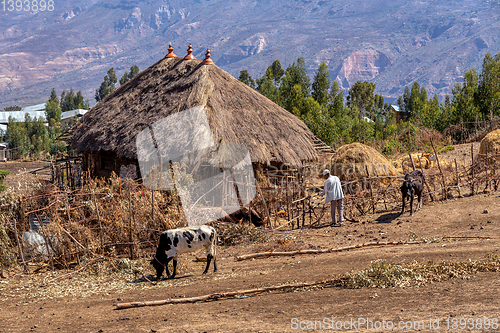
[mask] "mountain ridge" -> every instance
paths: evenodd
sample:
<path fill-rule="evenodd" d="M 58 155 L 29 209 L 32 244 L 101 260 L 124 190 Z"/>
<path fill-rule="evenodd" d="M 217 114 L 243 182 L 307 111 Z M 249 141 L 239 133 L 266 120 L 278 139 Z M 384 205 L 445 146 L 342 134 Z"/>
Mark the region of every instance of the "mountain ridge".
<path fill-rule="evenodd" d="M 327 62 L 331 79 L 336 79 L 345 90 L 358 80 L 373 81 L 377 86 L 376 92 L 392 100 L 402 94 L 405 86 L 417 81 L 431 94 L 442 96 L 451 93 L 454 84 L 461 82 L 463 73 L 473 67 L 480 69 L 484 53 L 500 53 L 500 6 L 477 0 L 453 1 L 433 1 L 379 0 L 367 3 L 359 0 L 349 2 L 317 0 L 304 1 L 198 0 L 145 1 L 125 0 L 116 2 L 91 0 L 68 0 L 63 3 L 55 2 L 55 9 L 51 12 L 24 13 L 4 12 L 0 26 L 0 108 L 16 104 L 22 106 L 44 102 L 48 97 L 53 86 L 58 92 L 71 87 L 82 92 L 91 101 L 107 70 L 114 66 L 118 76 L 135 63 L 143 70 L 162 58 L 167 53 L 168 43 L 172 42 L 177 56 L 185 56 L 188 43 L 193 44 L 194 54 L 200 60 L 209 46 L 215 64 L 237 77 L 240 70 L 247 69 L 254 78 L 262 76 L 266 68 L 277 58 L 285 68 L 300 56 L 305 58 L 309 76 L 313 76 L 321 61 Z"/>

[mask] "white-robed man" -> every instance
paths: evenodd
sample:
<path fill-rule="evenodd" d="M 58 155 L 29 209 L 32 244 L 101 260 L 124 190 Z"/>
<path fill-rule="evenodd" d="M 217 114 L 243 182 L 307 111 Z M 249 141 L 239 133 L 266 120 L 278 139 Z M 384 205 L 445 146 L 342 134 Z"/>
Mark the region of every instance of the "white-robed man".
<path fill-rule="evenodd" d="M 331 209 L 332 225 L 344 226 L 343 217 L 343 200 L 344 196 L 341 184 L 340 179 L 336 176 L 331 175 L 329 170 L 327 169 L 323 171 L 323 175 L 326 180 L 325 182 L 323 191 L 319 194 L 322 196 L 326 194 L 325 203 L 326 204 L 330 202 L 331 204 Z M 339 220 L 338 225 L 336 218 L 336 211 L 338 210 Z"/>

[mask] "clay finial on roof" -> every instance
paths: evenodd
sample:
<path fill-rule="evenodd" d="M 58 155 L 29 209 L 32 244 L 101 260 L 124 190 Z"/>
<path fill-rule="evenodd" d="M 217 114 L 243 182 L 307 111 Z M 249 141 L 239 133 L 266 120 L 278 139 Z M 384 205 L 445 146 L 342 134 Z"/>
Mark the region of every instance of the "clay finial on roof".
<path fill-rule="evenodd" d="M 189 44 L 187 52 L 189 53 L 183 58 L 186 59 L 190 60 L 197 59 L 192 55 L 193 49 L 192 51 L 192 46 L 193 45 Z"/>
<path fill-rule="evenodd" d="M 173 52 L 174 48 L 173 48 L 171 43 L 169 43 L 169 47 L 168 49 L 169 53 L 164 57 L 166 58 L 177 57 Z"/>
<path fill-rule="evenodd" d="M 213 62 L 210 57 L 211 57 L 210 51 L 208 47 L 205 55 L 205 59 L 202 62 L 202 64 L 207 65 L 213 64 Z"/>

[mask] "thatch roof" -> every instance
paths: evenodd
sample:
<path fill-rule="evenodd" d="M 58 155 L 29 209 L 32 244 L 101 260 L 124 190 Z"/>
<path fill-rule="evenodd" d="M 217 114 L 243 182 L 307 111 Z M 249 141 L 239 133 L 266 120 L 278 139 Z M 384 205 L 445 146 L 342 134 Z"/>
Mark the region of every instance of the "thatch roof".
<path fill-rule="evenodd" d="M 235 143 L 245 145 L 250 153 L 252 162 L 265 164 L 272 160 L 297 166 L 308 160 L 316 160 L 317 155 L 311 141 L 314 136 L 302 121 L 292 114 L 214 65 L 204 65 L 198 60 L 186 60 L 176 57 L 162 59 L 113 92 L 81 118 L 74 129 L 72 146 L 78 153 L 87 152 L 107 151 L 131 159 L 137 159 L 136 137 L 139 133 L 152 124 L 170 115 L 199 106 L 204 106 L 214 143 Z"/>

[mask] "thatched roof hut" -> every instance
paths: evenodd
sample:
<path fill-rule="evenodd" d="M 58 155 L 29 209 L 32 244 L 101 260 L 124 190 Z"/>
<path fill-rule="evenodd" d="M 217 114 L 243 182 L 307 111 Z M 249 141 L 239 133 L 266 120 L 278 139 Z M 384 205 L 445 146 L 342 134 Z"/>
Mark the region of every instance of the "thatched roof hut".
<path fill-rule="evenodd" d="M 118 175 L 125 165 L 137 165 L 138 152 L 136 146 L 136 139 L 139 133 L 156 122 L 181 111 L 200 106 L 204 107 L 214 143 L 221 142 L 243 144 L 248 148 L 252 162 L 265 165 L 271 161 L 300 167 L 306 161 L 317 160 L 317 155 L 312 142 L 314 136 L 302 121 L 292 114 L 241 82 L 215 65 L 197 60 L 189 60 L 177 57 L 165 57 L 110 94 L 82 117 L 73 130 L 72 148 L 84 155 L 84 168 L 93 171 L 93 175 L 106 176 L 115 171 Z"/>

